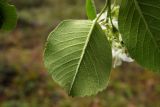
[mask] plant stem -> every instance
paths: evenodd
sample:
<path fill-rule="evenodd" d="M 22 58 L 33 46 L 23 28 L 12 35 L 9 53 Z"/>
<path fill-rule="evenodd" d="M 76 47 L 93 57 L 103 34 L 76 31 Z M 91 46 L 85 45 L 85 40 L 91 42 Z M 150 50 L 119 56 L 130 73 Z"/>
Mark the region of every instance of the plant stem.
<path fill-rule="evenodd" d="M 111 8 L 111 0 L 108 0 L 108 17 L 110 20 L 112 27 L 114 26 L 112 21 Z"/>
<path fill-rule="evenodd" d="M 108 6 L 108 0 L 106 0 L 105 6 L 104 7 L 101 11 L 97 18 L 96 17 L 95 22 L 97 22 L 101 16 L 106 10 Z"/>
<path fill-rule="evenodd" d="M 111 0 L 108 0 L 108 4 L 107 2 L 108 6 L 108 13 L 107 11 L 108 15 L 107 13 L 108 16 L 107 16 L 109 19 L 113 29 L 113 32 L 117 32 L 118 31 L 116 27 L 114 25 L 112 19 L 112 11 L 111 4 Z M 115 1 L 116 1 L 117 0 L 115 0 Z"/>

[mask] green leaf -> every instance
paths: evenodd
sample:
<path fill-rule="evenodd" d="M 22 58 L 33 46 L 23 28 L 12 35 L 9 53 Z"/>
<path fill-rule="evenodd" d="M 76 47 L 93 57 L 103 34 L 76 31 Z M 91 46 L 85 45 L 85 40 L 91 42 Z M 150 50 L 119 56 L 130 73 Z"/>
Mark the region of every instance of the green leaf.
<path fill-rule="evenodd" d="M 94 20 L 96 17 L 97 12 L 96 14 L 96 8 L 94 2 L 94 0 L 86 0 L 86 12 L 89 19 Z"/>
<path fill-rule="evenodd" d="M 143 66 L 156 71 L 160 71 L 160 4 L 160 0 L 122 0 L 119 17 L 119 28 L 124 42 L 127 47 L 130 54 L 137 62 Z"/>
<path fill-rule="evenodd" d="M 67 91 L 69 95 L 74 96 L 87 96 L 95 94 L 98 92 L 103 90 L 107 85 L 109 78 L 111 68 L 112 60 L 111 49 L 108 41 L 105 35 L 100 26 L 96 23 L 91 21 L 85 20 L 66 20 L 68 21 L 63 21 L 49 36 L 47 43 L 46 48 L 44 55 L 44 59 L 45 65 L 48 70 L 50 74 L 52 74 L 53 79 L 58 83 Z"/>
<path fill-rule="evenodd" d="M 3 2 L 3 0 L 0 2 L 0 29 L 9 30 L 13 29 L 16 25 L 17 21 L 17 18 L 16 9 L 13 5 L 9 5 L 7 2 Z"/>

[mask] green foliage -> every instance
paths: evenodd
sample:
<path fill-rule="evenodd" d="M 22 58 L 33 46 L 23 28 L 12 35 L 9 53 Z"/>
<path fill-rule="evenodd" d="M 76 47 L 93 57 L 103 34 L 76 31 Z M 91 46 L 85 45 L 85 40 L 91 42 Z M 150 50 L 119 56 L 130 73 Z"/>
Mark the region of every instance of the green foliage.
<path fill-rule="evenodd" d="M 112 12 L 114 8 L 111 8 L 111 0 L 107 0 L 105 6 L 97 16 L 94 0 L 86 0 L 86 11 L 88 18 L 93 21 L 85 20 L 68 20 L 61 23 L 50 35 L 47 42 L 44 58 L 46 67 L 47 67 L 53 78 L 56 81 L 72 96 L 81 96 L 92 95 L 97 93 L 105 88 L 109 79 L 109 75 L 111 70 L 112 60 L 112 55 L 114 60 L 116 58 L 114 51 L 118 51 L 120 48 L 120 53 L 117 54 L 119 58 L 118 61 L 121 60 L 129 62 L 133 60 L 127 59 L 129 54 L 131 57 L 141 65 L 145 67 L 154 71 L 160 71 L 160 40 L 159 36 L 160 32 L 160 12 L 159 1 L 157 0 L 152 1 L 148 0 L 144 1 L 140 0 L 122 0 L 118 19 L 119 27 L 116 28 L 114 22 L 113 24 Z M 16 8 L 8 3 L 8 0 L 0 0 L 0 29 L 9 30 L 13 29 L 16 26 L 17 20 Z M 102 31 L 108 32 L 112 32 L 111 35 L 106 34 Z M 101 18 L 105 13 L 107 11 L 105 18 Z M 114 31 L 110 31 L 106 28 L 110 28 Z M 113 49 L 111 52 L 110 44 Z M 116 30 L 119 29 L 120 31 Z"/>
<path fill-rule="evenodd" d="M 119 17 L 119 28 L 122 34 L 123 40 L 124 42 L 127 47 L 130 54 L 136 61 L 145 67 L 146 67 L 155 71 L 160 71 L 160 17 L 160 7 L 158 4 L 160 3 L 159 0 L 144 0 L 146 1 L 138 0 L 122 0 L 120 12 Z"/>
<path fill-rule="evenodd" d="M 1 0 L 0 3 L 0 29 L 9 30 L 13 29 L 16 25 L 17 21 L 17 18 L 16 9 L 13 5 L 9 5 L 7 1 L 5 0 Z"/>
<path fill-rule="evenodd" d="M 113 58 L 117 64 L 113 65 L 120 65 L 122 61 L 132 62 L 133 60 L 129 56 L 129 54 L 139 63 L 145 67 L 155 71 L 160 71 L 160 40 L 159 36 L 160 20 L 160 7 L 156 4 L 160 4 L 158 0 L 151 1 L 149 0 L 144 1 L 140 0 L 122 0 L 120 8 L 119 18 L 113 16 L 114 7 L 111 6 L 111 0 L 107 0 L 105 5 L 100 14 L 96 15 L 95 5 L 93 0 L 86 0 L 86 12 L 89 19 L 94 21 L 80 20 L 70 20 L 62 22 L 50 35 L 48 39 L 44 56 L 45 65 L 55 81 L 61 85 L 71 96 L 82 96 L 91 95 L 95 94 L 105 88 L 109 79 L 109 76 L 112 62 L 111 53 L 113 54 Z M 118 30 L 118 25 L 115 24 L 115 22 L 119 22 L 119 27 L 120 33 Z M 105 30 L 107 38 L 105 36 L 104 32 Z M 112 47 L 112 52 L 110 48 L 110 44 Z"/>
<path fill-rule="evenodd" d="M 92 20 L 96 18 L 96 13 L 97 15 L 96 11 L 96 8 L 94 2 L 94 0 L 86 0 L 86 11 L 88 18 Z"/>
<path fill-rule="evenodd" d="M 95 22 L 84 20 L 68 20 L 63 22 L 62 22 L 49 36 L 44 56 L 45 60 L 45 64 L 48 69 L 48 70 L 54 79 L 56 81 L 63 87 L 65 88 L 68 93 L 72 96 L 80 96 L 91 95 L 96 93 L 100 91 L 106 87 L 108 81 L 111 68 L 112 59 L 111 54 L 111 49 L 108 42 L 106 37 L 100 26 Z"/>

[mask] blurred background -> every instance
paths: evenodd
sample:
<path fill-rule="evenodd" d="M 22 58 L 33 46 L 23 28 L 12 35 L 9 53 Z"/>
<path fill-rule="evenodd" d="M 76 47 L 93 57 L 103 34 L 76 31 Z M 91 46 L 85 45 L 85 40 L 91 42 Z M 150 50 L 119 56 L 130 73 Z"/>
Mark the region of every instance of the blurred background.
<path fill-rule="evenodd" d="M 135 63 L 123 63 L 122 66 L 115 69 L 111 72 L 111 76 L 108 88 L 102 92 L 95 96 L 88 97 L 82 98 L 72 98 L 68 97 L 64 90 L 54 82 L 47 72 L 44 66 L 42 57 L 43 55 L 44 44 L 49 32 L 51 32 L 59 22 L 65 19 L 78 19 L 82 18 L 86 19 L 85 10 L 85 0 L 11 0 L 12 4 L 16 5 L 18 13 L 19 18 L 17 26 L 12 32 L 0 32 L 0 107 L 160 107 L 160 74 L 151 72 L 144 69 Z M 104 6 L 105 0 L 95 0 L 96 4 L 99 10 Z"/>

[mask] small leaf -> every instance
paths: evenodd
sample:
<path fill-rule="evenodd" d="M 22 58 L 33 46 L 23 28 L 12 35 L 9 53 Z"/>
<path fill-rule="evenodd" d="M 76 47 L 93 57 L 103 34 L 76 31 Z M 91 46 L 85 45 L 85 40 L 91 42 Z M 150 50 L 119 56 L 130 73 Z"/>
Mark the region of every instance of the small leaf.
<path fill-rule="evenodd" d="M 160 71 L 160 4 L 160 0 L 122 0 L 119 17 L 119 28 L 124 42 L 127 47 L 130 54 L 135 60 L 143 66 L 156 71 Z"/>
<path fill-rule="evenodd" d="M 101 91 L 106 88 L 109 78 L 111 69 L 112 61 L 111 49 L 108 41 L 104 33 L 101 28 L 98 24 L 91 21 L 83 20 L 66 20 L 68 21 L 63 21 L 49 36 L 47 43 L 46 48 L 44 55 L 44 59 L 45 65 L 49 72 L 52 76 L 54 80 L 58 83 L 72 96 L 83 96 L 96 94 L 97 92 Z"/>
<path fill-rule="evenodd" d="M 10 5 L 6 2 L 2 0 L 0 3 L 0 29 L 9 30 L 13 29 L 15 27 L 17 22 L 17 18 L 16 9 L 13 5 Z"/>
<path fill-rule="evenodd" d="M 97 12 L 96 14 L 96 8 L 94 2 L 94 0 L 86 0 L 86 12 L 89 19 L 94 20 L 96 17 Z"/>

